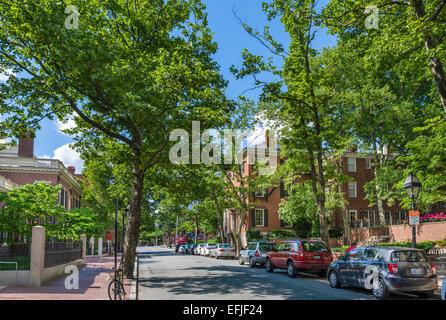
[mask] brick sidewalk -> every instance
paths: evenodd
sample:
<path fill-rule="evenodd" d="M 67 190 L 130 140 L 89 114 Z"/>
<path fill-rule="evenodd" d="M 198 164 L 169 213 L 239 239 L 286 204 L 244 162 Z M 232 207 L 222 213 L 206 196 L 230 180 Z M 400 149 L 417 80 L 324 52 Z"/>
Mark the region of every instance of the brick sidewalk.
<path fill-rule="evenodd" d="M 110 281 L 107 276 L 111 273 L 114 266 L 114 256 L 105 256 L 103 257 L 87 257 L 85 265 L 79 269 L 79 290 L 69 290 L 65 289 L 64 281 L 67 275 L 63 275 L 39 287 L 7 287 L 0 290 L 0 300 L 108 300 L 108 285 Z M 131 281 L 127 280 L 125 286 L 125 290 L 127 294 L 126 299 L 130 297 L 130 287 Z"/>

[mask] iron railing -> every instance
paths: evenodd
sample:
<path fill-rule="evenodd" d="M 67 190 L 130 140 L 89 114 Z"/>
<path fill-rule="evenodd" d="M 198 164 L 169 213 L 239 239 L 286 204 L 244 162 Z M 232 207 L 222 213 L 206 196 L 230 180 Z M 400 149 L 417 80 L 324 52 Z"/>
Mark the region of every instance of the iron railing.
<path fill-rule="evenodd" d="M 72 262 L 82 258 L 82 242 L 75 242 L 67 241 L 65 242 L 46 242 L 45 246 L 45 250 L 44 267 L 46 268 L 58 265 Z"/>
<path fill-rule="evenodd" d="M 30 254 L 31 242 L 28 243 L 19 243 L 7 245 L 0 246 L 0 261 L 5 263 L 0 264 L 0 270 L 15 270 L 17 266 L 17 270 L 30 270 Z"/>

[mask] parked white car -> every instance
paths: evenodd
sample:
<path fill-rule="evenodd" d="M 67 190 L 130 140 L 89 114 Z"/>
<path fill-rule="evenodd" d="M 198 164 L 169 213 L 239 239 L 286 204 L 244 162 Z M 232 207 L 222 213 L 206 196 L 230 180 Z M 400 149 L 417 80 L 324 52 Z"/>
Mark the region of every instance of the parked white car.
<path fill-rule="evenodd" d="M 218 244 L 216 247 L 210 250 L 210 257 L 220 258 L 224 257 L 225 258 L 233 258 L 236 256 L 236 252 L 235 248 L 231 247 L 231 245 L 227 244 Z"/>
<path fill-rule="evenodd" d="M 201 252 L 203 248 L 204 248 L 206 244 L 205 243 L 201 243 L 200 244 L 199 243 L 195 249 L 195 250 L 194 254 L 199 255 L 201 255 Z"/>
<path fill-rule="evenodd" d="M 218 245 L 214 243 L 206 243 L 204 247 L 201 250 L 201 255 L 205 256 L 209 256 L 210 254 L 210 250 L 215 248 Z"/>

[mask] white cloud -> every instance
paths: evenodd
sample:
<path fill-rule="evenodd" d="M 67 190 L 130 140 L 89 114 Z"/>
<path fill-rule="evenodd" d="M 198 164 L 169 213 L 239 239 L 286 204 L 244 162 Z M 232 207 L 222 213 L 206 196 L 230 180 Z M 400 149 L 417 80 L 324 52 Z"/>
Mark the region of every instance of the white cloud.
<path fill-rule="evenodd" d="M 11 75 L 16 76 L 16 75 L 13 71 L 12 73 L 12 69 L 4 69 L 6 70 L 2 73 L 0 73 L 0 82 L 6 82 Z"/>
<path fill-rule="evenodd" d="M 59 120 L 58 119 L 56 125 L 59 132 L 65 135 L 69 135 L 65 133 L 61 130 L 72 129 L 76 127 L 76 125 L 74 120 L 72 117 L 68 117 L 70 118 L 65 122 L 63 122 Z"/>
<path fill-rule="evenodd" d="M 66 144 L 54 150 L 54 154 L 53 159 L 57 159 L 63 162 L 66 167 L 70 166 L 74 166 L 76 170 L 76 173 L 81 173 L 82 169 L 83 169 L 84 161 L 80 158 L 80 154 L 76 151 L 72 149 L 71 150 L 70 144 Z"/>

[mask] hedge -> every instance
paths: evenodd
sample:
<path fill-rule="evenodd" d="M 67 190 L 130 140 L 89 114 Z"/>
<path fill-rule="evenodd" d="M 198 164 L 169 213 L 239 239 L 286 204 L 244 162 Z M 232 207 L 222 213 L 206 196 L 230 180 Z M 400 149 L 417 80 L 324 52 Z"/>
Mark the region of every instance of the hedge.
<path fill-rule="evenodd" d="M 295 230 L 272 229 L 272 236 L 271 234 L 270 238 L 290 238 L 297 237 L 297 234 Z"/>
<path fill-rule="evenodd" d="M 446 246 L 446 240 L 441 240 L 437 241 L 425 241 L 416 243 L 416 248 L 425 250 L 427 252 L 431 249 L 435 247 L 436 245 L 441 246 Z M 387 247 L 393 246 L 400 247 L 404 247 L 411 248 L 413 243 L 409 242 L 393 242 L 391 243 L 378 243 L 378 246 Z M 332 252 L 340 252 L 345 253 L 346 251 L 350 246 L 342 246 L 341 248 L 337 247 L 338 248 L 332 248 Z"/>
<path fill-rule="evenodd" d="M 14 258 L 4 258 L 0 261 L 5 262 L 16 262 L 18 263 L 17 268 L 17 270 L 30 270 L 30 258 L 20 257 L 16 257 Z M 0 266 L 0 270 L 16 270 L 16 266 L 14 263 L 8 264 L 10 263 L 6 264 L 1 263 Z"/>

